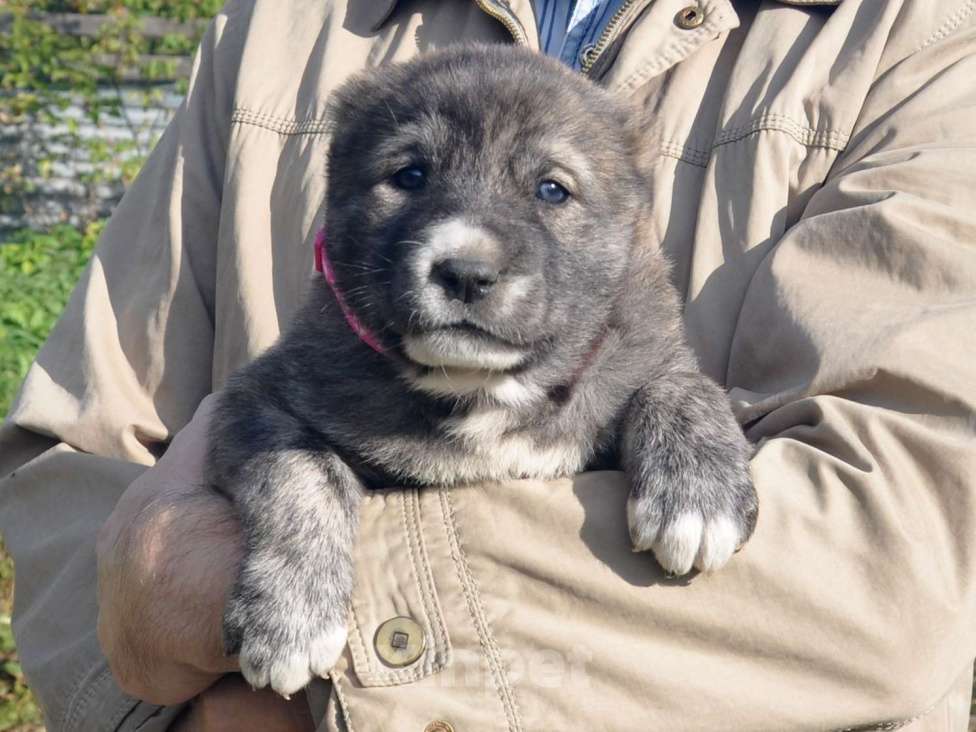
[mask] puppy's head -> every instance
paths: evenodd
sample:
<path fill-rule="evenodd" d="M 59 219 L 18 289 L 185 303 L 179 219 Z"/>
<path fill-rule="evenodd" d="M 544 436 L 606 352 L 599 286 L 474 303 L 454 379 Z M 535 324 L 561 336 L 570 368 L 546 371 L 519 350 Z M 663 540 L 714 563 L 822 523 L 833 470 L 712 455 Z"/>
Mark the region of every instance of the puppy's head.
<path fill-rule="evenodd" d="M 404 64 L 370 70 L 353 78 L 336 92 L 331 110 L 334 130 L 328 161 L 329 189 L 326 224 L 329 252 L 339 285 L 356 315 L 386 343 L 415 365 L 449 370 L 511 372 L 548 362 L 572 370 L 572 358 L 601 332 L 624 278 L 637 220 L 649 193 L 637 169 L 633 137 L 625 110 L 610 94 L 552 60 L 523 49 L 500 46 L 467 46 L 431 53 Z"/>

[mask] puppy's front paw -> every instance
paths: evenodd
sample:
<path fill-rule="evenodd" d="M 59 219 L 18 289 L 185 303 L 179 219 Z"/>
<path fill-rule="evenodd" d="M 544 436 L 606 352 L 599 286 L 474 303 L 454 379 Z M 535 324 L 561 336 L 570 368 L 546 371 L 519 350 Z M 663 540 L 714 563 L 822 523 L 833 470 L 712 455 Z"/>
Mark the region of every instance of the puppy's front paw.
<path fill-rule="evenodd" d="M 313 677 L 325 677 L 337 661 L 346 643 L 347 633 L 345 626 L 333 626 L 314 630 L 308 627 L 305 637 L 283 641 L 270 634 L 250 631 L 245 632 L 239 654 L 239 661 L 242 674 L 252 687 L 259 688 L 270 685 L 275 691 L 287 698 L 293 693 L 305 687 Z"/>
<path fill-rule="evenodd" d="M 237 653 L 242 674 L 253 688 L 270 686 L 285 698 L 306 686 L 314 676 L 325 677 L 337 661 L 346 643 L 347 635 L 344 604 L 326 596 L 316 598 L 309 591 L 309 585 L 304 585 L 294 578 L 290 583 L 279 577 L 272 581 L 255 579 L 255 575 L 246 568 L 225 610 L 223 630 L 225 651 L 229 654 Z"/>
<path fill-rule="evenodd" d="M 748 524 L 727 513 L 719 513 L 706 519 L 699 509 L 690 508 L 672 517 L 662 526 L 659 509 L 649 505 L 649 499 L 631 496 L 628 501 L 628 522 L 635 551 L 652 550 L 661 566 L 670 574 L 681 575 L 688 573 L 693 566 L 703 571 L 719 569 L 726 564 L 734 552 L 748 537 L 749 532 Z"/>
<path fill-rule="evenodd" d="M 674 482 L 667 485 L 658 485 L 651 489 L 636 486 L 627 503 L 628 524 L 635 551 L 651 550 L 662 567 L 673 575 L 687 574 L 693 566 L 703 571 L 719 569 L 727 563 L 733 554 L 751 535 L 756 520 L 758 501 L 746 467 L 740 467 L 728 466 L 717 472 L 711 481 L 702 481 L 702 471 L 690 468 Z"/>

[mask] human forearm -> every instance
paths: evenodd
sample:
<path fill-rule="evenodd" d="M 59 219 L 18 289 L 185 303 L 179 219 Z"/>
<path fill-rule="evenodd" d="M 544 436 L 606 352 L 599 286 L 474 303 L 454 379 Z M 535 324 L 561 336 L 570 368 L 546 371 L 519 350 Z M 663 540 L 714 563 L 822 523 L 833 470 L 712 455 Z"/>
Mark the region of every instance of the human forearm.
<path fill-rule="evenodd" d="M 132 696 L 158 704 L 169 705 L 185 702 L 203 691 L 223 674 L 237 669 L 236 659 L 224 657 L 220 634 L 222 608 L 241 559 L 240 530 L 229 503 L 202 485 L 202 466 L 212 401 L 206 400 L 188 426 L 180 432 L 158 464 L 138 477 L 122 495 L 97 536 L 99 614 L 98 635 L 117 682 Z"/>
<path fill-rule="evenodd" d="M 304 692 L 297 692 L 289 702 L 269 689 L 254 690 L 237 674 L 226 676 L 193 700 L 168 730 L 172 732 L 242 732 L 248 730 L 264 732 L 310 732 L 315 728 Z"/>

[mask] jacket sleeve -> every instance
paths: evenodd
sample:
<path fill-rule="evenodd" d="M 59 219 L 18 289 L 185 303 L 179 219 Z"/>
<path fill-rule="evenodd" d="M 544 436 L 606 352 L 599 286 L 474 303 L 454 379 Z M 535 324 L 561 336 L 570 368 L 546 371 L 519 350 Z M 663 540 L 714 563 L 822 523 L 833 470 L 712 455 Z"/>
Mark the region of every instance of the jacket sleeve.
<path fill-rule="evenodd" d="M 753 470 L 761 494 L 760 525 L 754 540 L 762 553 L 790 565 L 789 572 L 767 567 L 769 585 L 804 613 L 769 614 L 763 633 L 777 633 L 780 657 L 803 658 L 808 689 L 851 684 L 893 719 L 909 718 L 931 708 L 976 656 L 976 401 L 976 46 L 976 25 L 960 12 L 907 56 L 879 70 L 849 144 L 800 220 L 778 243 L 751 281 L 738 321 L 727 378 L 749 436 L 760 443 Z M 800 649 L 800 638 L 820 638 L 819 650 Z"/>
<path fill-rule="evenodd" d="M 162 729 L 176 710 L 160 710 L 127 697 L 115 686 L 96 639 L 95 548 L 95 534 L 129 483 L 153 462 L 171 436 L 185 424 L 211 385 L 215 243 L 220 211 L 226 138 L 237 65 L 234 59 L 246 14 L 232 2 L 210 25 L 194 65 L 187 98 L 109 222 L 93 256 L 64 313 L 31 367 L 0 436 L 0 529 L 17 568 L 14 631 L 23 668 L 53 730 Z"/>

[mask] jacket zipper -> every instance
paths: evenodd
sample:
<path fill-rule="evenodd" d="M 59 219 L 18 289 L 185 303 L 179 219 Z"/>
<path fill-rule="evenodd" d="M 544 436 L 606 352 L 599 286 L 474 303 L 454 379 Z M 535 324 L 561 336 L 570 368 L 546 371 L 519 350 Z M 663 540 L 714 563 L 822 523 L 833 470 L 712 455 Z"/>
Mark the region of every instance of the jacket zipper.
<path fill-rule="evenodd" d="M 515 42 L 522 45 L 528 45 L 528 39 L 523 28 L 515 16 L 509 10 L 490 0 L 475 0 L 477 6 L 484 12 L 502 24 L 510 34 Z"/>
<path fill-rule="evenodd" d="M 581 72 L 588 75 L 602 55 L 619 34 L 619 27 L 629 11 L 638 0 L 627 0 L 617 10 L 606 25 L 597 42 L 586 55 L 581 66 Z"/>

